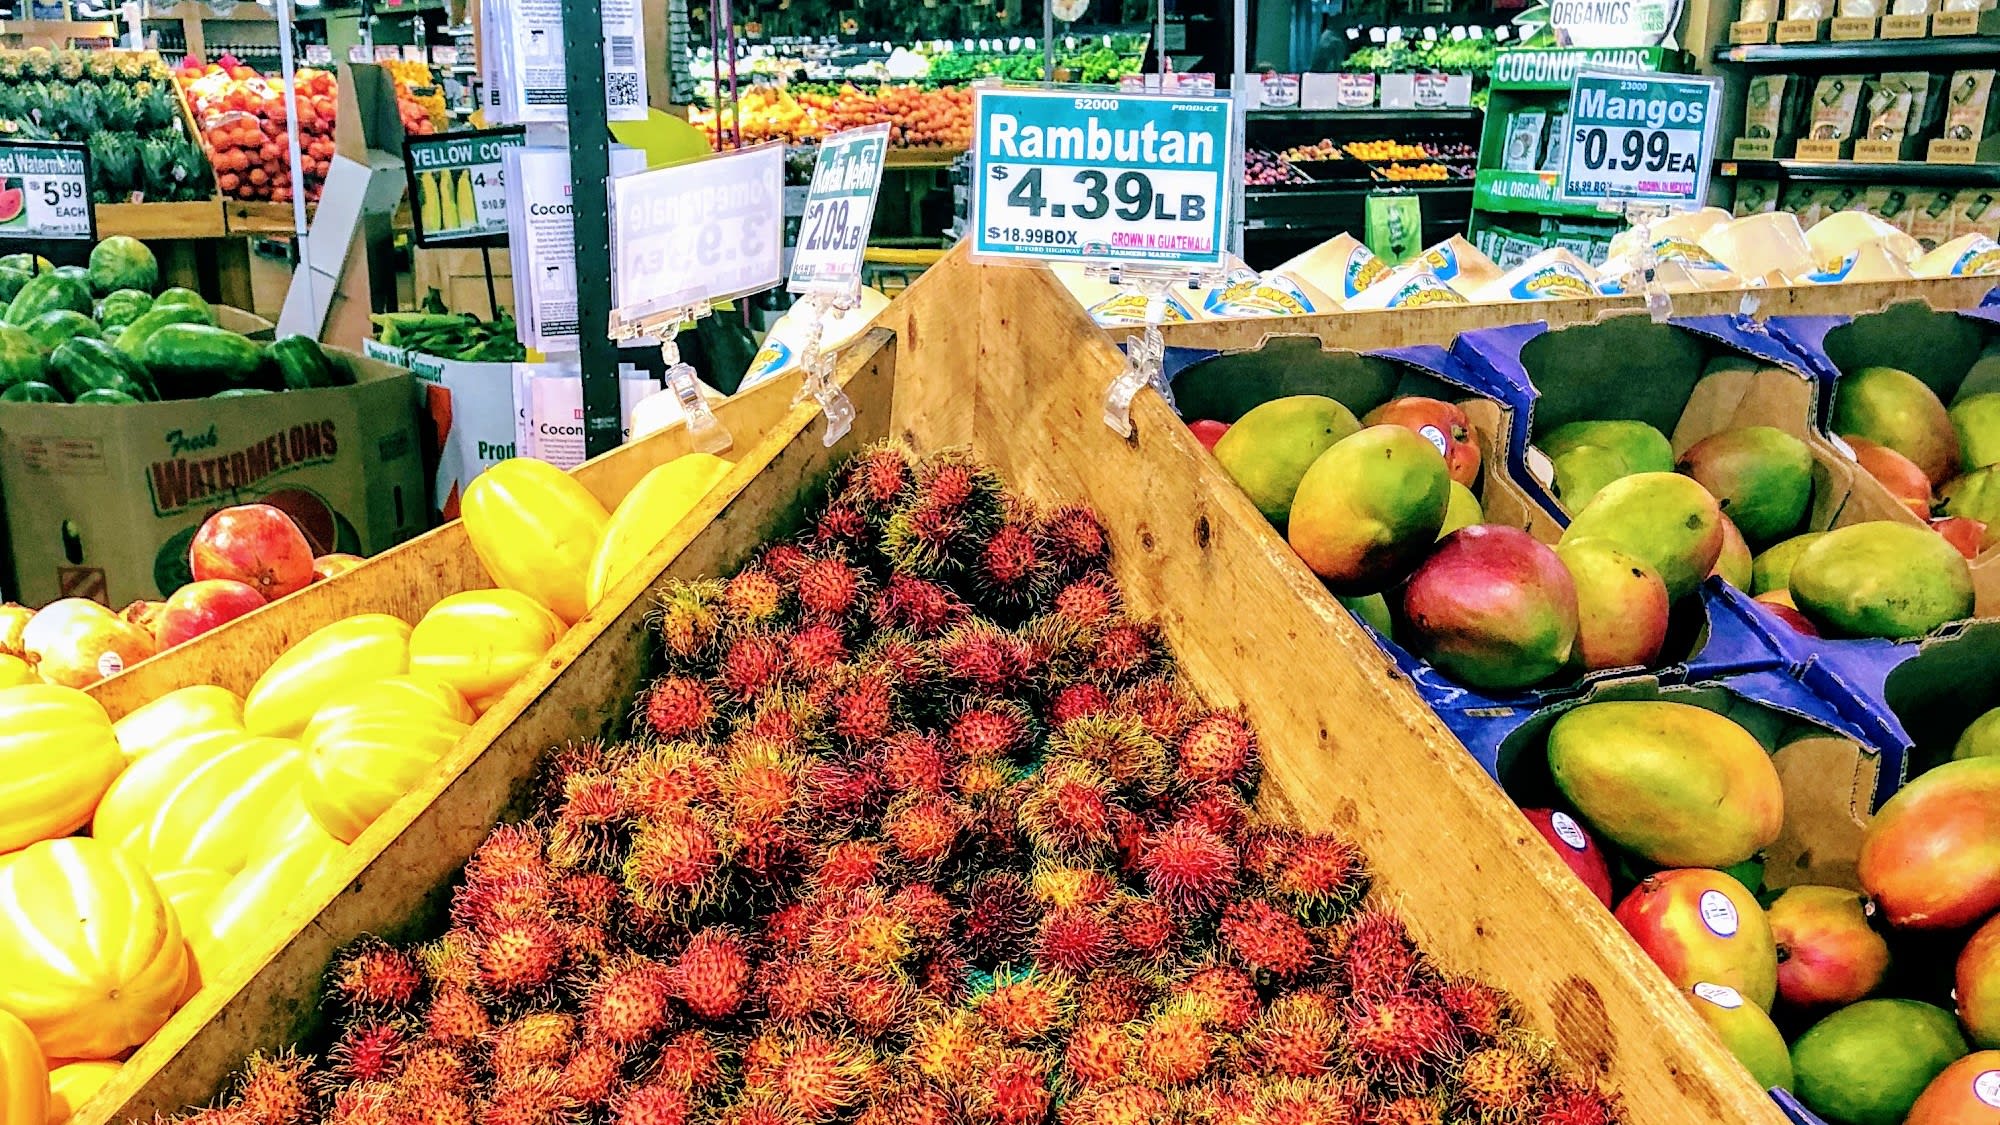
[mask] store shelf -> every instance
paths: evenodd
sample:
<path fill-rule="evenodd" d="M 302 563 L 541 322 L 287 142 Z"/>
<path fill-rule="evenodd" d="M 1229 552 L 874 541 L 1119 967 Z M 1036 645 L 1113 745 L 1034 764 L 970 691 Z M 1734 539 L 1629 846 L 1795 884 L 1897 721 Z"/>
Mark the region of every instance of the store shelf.
<path fill-rule="evenodd" d="M 890 169 L 942 169 L 950 167 L 966 150 L 962 148 L 903 148 L 891 147 L 885 155 L 884 167 Z"/>
<path fill-rule="evenodd" d="M 1395 125 L 1414 122 L 1435 123 L 1478 124 L 1483 118 L 1483 110 L 1469 107 L 1420 109 L 1260 109 L 1248 111 L 1246 117 L 1252 123 L 1275 121 L 1338 121 L 1343 123 Z"/>
<path fill-rule="evenodd" d="M 1426 226 L 1462 226 L 1471 206 L 1472 185 L 1466 181 L 1442 183 L 1391 183 L 1373 182 L 1266 190 L 1246 190 L 1244 197 L 1244 229 L 1246 233 L 1333 232 L 1361 229 L 1365 223 L 1366 201 L 1372 195 L 1413 195 L 1421 199 Z"/>
<path fill-rule="evenodd" d="M 1929 63 L 1933 60 L 1965 61 L 2000 58 L 2000 36 L 1949 36 L 1908 39 L 1727 46 L 1714 51 L 1713 62 L 1747 66 L 1823 70 L 1858 65 L 1865 71 L 1866 65 L 1906 60 Z"/>
<path fill-rule="evenodd" d="M 1942 164 L 1913 161 L 1886 163 L 1861 163 L 1850 161 L 1819 162 L 1792 160 L 1719 160 L 1716 166 L 1717 176 L 1795 181 L 1852 182 L 1931 187 L 2000 187 L 2000 164 Z"/>
<path fill-rule="evenodd" d="M 98 238 L 121 234 L 145 241 L 220 238 L 226 234 L 222 203 L 217 200 L 195 202 L 96 204 L 94 209 Z"/>

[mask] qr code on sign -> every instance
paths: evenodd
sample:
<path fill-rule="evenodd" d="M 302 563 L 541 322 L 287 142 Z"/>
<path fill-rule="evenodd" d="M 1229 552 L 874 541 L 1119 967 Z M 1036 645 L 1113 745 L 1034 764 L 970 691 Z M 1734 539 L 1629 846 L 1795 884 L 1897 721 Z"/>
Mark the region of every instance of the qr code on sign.
<path fill-rule="evenodd" d="M 639 100 L 639 76 L 631 73 L 610 72 L 606 75 L 607 89 L 607 104 L 611 107 L 628 107 L 637 105 Z"/>

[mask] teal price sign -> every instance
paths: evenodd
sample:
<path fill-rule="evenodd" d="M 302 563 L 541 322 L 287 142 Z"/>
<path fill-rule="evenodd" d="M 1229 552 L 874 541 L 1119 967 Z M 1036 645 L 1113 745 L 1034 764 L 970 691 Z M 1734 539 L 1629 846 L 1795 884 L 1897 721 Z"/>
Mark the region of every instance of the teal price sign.
<path fill-rule="evenodd" d="M 1557 195 L 1566 202 L 1603 205 L 1632 204 L 1697 209 L 1705 203 L 1715 147 L 1721 79 L 1679 75 L 1584 72 L 1575 77 L 1562 144 L 1563 157 Z"/>
<path fill-rule="evenodd" d="M 1104 261 L 1138 265 L 1205 267 L 1219 265 L 1225 252 L 1234 134 L 1233 114 L 1227 98 L 979 88 L 974 93 L 971 220 L 974 254 L 1000 258 Z"/>

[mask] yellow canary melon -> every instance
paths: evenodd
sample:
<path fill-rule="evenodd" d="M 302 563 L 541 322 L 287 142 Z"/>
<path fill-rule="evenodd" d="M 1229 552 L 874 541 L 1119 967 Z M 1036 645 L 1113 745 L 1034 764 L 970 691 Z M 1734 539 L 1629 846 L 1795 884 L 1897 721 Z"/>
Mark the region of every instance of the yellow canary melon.
<path fill-rule="evenodd" d="M 566 623 L 575 623 L 590 606 L 585 590 L 592 561 L 611 516 L 604 507 L 578 480 L 545 461 L 518 457 L 496 463 L 472 480 L 462 496 L 461 512 L 467 535 L 481 564 L 499 586 L 527 594 Z"/>
<path fill-rule="evenodd" d="M 464 592 L 441 599 L 417 624 L 410 639 L 410 666 L 412 674 L 430 678 L 457 690 L 480 714 L 541 660 L 568 628 L 561 620 L 528 595 L 507 588 Z"/>
<path fill-rule="evenodd" d="M 628 574 L 674 529 L 731 470 L 734 464 L 711 454 L 697 452 L 685 454 L 649 471 L 615 508 L 590 566 L 586 590 L 587 603 L 594 606 L 612 586 Z"/>
<path fill-rule="evenodd" d="M 327 833 L 349 844 L 393 804 L 418 785 L 470 727 L 471 709 L 454 690 L 413 675 L 384 680 L 361 694 L 329 704 L 315 718 L 305 734 L 307 772 L 300 791 L 305 808 Z"/>
<path fill-rule="evenodd" d="M 329 698 L 345 688 L 408 672 L 410 625 L 387 614 L 362 614 L 329 624 L 304 638 L 273 662 L 244 699 L 245 728 L 252 734 L 294 738 L 301 734 L 315 712 Z"/>
<path fill-rule="evenodd" d="M 82 691 L 52 684 L 35 683 L 0 689 L 0 853 L 14 851 L 35 842 L 64 835 L 88 823 L 98 803 L 125 765 L 109 718 L 100 704 Z"/>
<path fill-rule="evenodd" d="M 0 1125 L 40 1125 L 50 1118 L 50 1075 L 46 1060 L 34 1034 L 24 1022 L 4 1009 L 0 1009 Z"/>
<path fill-rule="evenodd" d="M 135 709 L 113 724 L 120 747 L 128 762 L 190 734 L 213 730 L 243 730 L 243 699 L 227 689 L 212 685 L 197 685 L 175 690 Z"/>
<path fill-rule="evenodd" d="M 143 759 L 116 782 L 93 823 L 93 835 L 124 850 L 151 873 L 192 867 L 237 873 L 265 846 L 256 834 L 273 803 L 297 782 L 304 758 L 296 741 L 226 732 L 199 733 Z"/>
<path fill-rule="evenodd" d="M 123 1064 L 113 1060 L 87 1060 L 62 1064 L 51 1069 L 48 1076 L 47 1125 L 61 1125 L 68 1120 L 118 1073 Z"/>

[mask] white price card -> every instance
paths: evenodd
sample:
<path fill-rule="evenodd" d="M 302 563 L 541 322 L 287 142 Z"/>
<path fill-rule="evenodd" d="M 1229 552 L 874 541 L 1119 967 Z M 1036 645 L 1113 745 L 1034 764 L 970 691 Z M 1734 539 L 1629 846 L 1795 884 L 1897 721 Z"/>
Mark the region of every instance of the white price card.
<path fill-rule="evenodd" d="M 1565 201 L 1609 205 L 1627 203 L 1695 209 L 1705 204 L 1714 153 L 1721 79 L 1682 75 L 1583 72 L 1575 77 L 1563 137 L 1551 139 L 1561 146 L 1562 157 L 1557 196 Z"/>
<path fill-rule="evenodd" d="M 405 163 L 419 246 L 426 247 L 484 242 L 498 246 L 508 233 L 508 208 L 503 167 L 504 150 L 525 144 L 525 130 L 520 127 L 406 138 Z"/>
<path fill-rule="evenodd" d="M 772 288 L 781 280 L 784 145 L 768 144 L 708 157 L 688 163 L 615 177 L 610 181 L 614 325 L 635 325 L 663 313 Z"/>
<path fill-rule="evenodd" d="M 793 293 L 821 292 L 839 294 L 858 288 L 891 128 L 885 123 L 835 133 L 821 142 L 801 220 L 787 288 Z"/>
<path fill-rule="evenodd" d="M 1234 118 L 1227 98 L 976 88 L 972 215 L 975 255 L 1020 259 L 1091 260 L 1176 266 L 1214 266 L 1225 253 Z"/>
<path fill-rule="evenodd" d="M 94 213 L 89 194 L 89 161 L 85 144 L 79 143 L 0 141 L 0 240 L 95 239 Z"/>
<path fill-rule="evenodd" d="M 306 44 L 303 55 L 308 66 L 330 66 L 334 58 L 330 46 L 323 44 Z"/>

